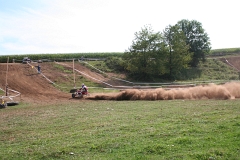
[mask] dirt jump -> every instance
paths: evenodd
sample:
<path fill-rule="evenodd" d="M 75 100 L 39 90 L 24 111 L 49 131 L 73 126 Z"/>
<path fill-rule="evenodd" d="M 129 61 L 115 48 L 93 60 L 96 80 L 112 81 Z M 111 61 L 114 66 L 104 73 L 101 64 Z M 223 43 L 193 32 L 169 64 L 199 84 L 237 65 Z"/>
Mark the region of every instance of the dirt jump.
<path fill-rule="evenodd" d="M 15 90 L 21 93 L 20 97 L 16 97 L 17 100 L 28 102 L 48 102 L 67 99 L 69 98 L 69 94 L 65 93 L 62 92 L 57 89 L 48 81 L 40 74 L 33 68 L 29 65 L 26 64 L 10 63 L 8 65 L 8 71 L 7 80 L 8 88 L 11 89 Z M 0 64 L 0 88 L 4 89 L 5 88 L 6 80 L 6 73 L 7 65 L 5 64 Z M 9 94 L 13 94 L 15 93 L 11 93 Z"/>
<path fill-rule="evenodd" d="M 72 93 L 66 93 L 61 91 L 55 87 L 55 83 L 57 80 L 66 81 L 70 81 L 72 78 L 72 74 L 68 74 L 60 71 L 53 65 L 58 64 L 63 66 L 67 69 L 72 70 L 72 63 L 70 62 L 57 63 L 53 62 L 40 63 L 41 69 L 41 74 L 39 74 L 37 69 L 38 63 L 20 64 L 22 63 L 9 63 L 8 66 L 7 83 L 9 88 L 21 93 L 20 96 L 16 97 L 15 100 L 23 102 L 44 103 L 52 103 L 62 101 L 68 101 L 72 99 Z M 87 76 L 86 78 L 96 83 L 101 83 L 103 87 L 107 87 L 111 86 L 110 84 L 118 85 L 122 83 L 120 83 L 112 80 L 101 74 L 92 71 L 88 68 L 79 63 L 75 63 L 75 69 L 80 70 L 84 75 L 82 76 Z M 6 82 L 6 78 L 7 64 L 5 63 L 0 63 L 0 89 L 5 90 Z M 14 96 L 16 93 L 9 92 L 10 96 Z M 76 73 L 78 77 L 81 73 Z M 110 77 L 114 74 L 110 73 Z"/>

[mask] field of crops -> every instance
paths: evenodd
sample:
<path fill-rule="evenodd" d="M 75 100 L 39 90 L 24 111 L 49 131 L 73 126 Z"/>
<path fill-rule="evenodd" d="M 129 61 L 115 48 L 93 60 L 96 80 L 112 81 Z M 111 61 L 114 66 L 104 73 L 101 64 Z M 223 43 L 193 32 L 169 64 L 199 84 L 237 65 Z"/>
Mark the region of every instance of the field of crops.
<path fill-rule="evenodd" d="M 32 60 L 36 60 L 34 61 L 45 59 L 43 60 L 48 60 L 52 61 L 57 60 L 74 59 L 72 58 L 79 59 L 83 57 L 86 58 L 105 58 L 113 56 L 116 57 L 120 56 L 124 53 L 112 52 L 114 53 L 71 53 L 47 54 L 38 54 L 20 55 L 10 55 L 0 56 L 0 63 L 6 63 L 9 57 L 9 61 L 10 63 L 14 61 L 16 62 L 20 62 L 21 63 L 24 57 L 28 57 Z"/>
<path fill-rule="evenodd" d="M 209 55 L 210 56 L 222 56 L 231 55 L 238 54 L 239 56 L 240 52 L 240 48 L 229 48 L 225 49 L 217 49 L 211 50 L 211 51 Z"/>
<path fill-rule="evenodd" d="M 9 62 L 13 62 L 15 59 L 15 62 L 21 62 L 21 60 L 25 57 L 29 57 L 33 60 L 46 59 L 53 61 L 55 60 L 74 59 L 72 58 L 80 59 L 81 57 L 90 58 L 101 58 L 114 57 L 118 57 L 123 55 L 123 52 L 107 52 L 105 53 L 60 53 L 50 54 L 46 53 L 40 54 L 35 54 L 17 55 L 4 55 L 0 56 L 0 63 L 6 63 L 8 58 L 9 58 Z M 223 49 L 217 49 L 211 50 L 209 54 L 206 56 L 223 56 L 227 55 L 240 54 L 240 48 L 225 48 Z"/>

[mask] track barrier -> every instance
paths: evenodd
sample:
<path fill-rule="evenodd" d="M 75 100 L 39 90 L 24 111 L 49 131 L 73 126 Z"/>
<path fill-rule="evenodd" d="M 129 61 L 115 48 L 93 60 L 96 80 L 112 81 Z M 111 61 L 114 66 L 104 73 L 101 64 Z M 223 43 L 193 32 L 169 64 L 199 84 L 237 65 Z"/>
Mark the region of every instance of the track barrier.
<path fill-rule="evenodd" d="M 238 69 L 225 58 L 224 58 L 227 63 L 239 72 L 240 70 Z"/>
<path fill-rule="evenodd" d="M 100 82 L 108 86 L 113 87 L 112 85 L 108 83 L 97 79 L 89 75 L 74 68 L 75 71 L 90 78 Z M 66 66 L 72 68 L 72 67 L 64 63 L 54 62 L 60 65 Z"/>
<path fill-rule="evenodd" d="M 114 86 L 110 84 L 106 84 L 109 86 L 111 86 L 111 88 L 104 88 L 107 89 L 145 89 L 162 88 L 168 89 L 181 88 L 187 88 L 192 87 L 203 84 L 214 83 L 225 83 L 230 81 L 222 80 L 216 80 L 202 81 L 184 82 L 179 82 L 161 83 L 148 83 L 134 82 L 128 81 L 114 77 L 110 77 L 130 84 L 132 85 L 126 86 Z M 83 63 L 84 63 L 90 66 L 101 73 L 102 73 L 105 75 L 109 76 L 108 74 L 102 71 L 88 63 L 84 61 L 82 61 L 78 59 L 78 62 Z M 75 69 L 79 73 L 101 82 L 105 84 L 106 82 L 98 80 L 82 72 Z M 66 66 L 71 68 L 73 67 L 66 64 L 57 62 L 55 62 L 61 65 Z"/>
<path fill-rule="evenodd" d="M 95 78 L 85 73 L 74 68 L 75 71 L 78 72 L 78 73 L 90 78 L 104 84 L 110 87 L 111 88 L 103 88 L 106 89 L 142 89 L 161 88 L 169 89 L 178 88 L 184 88 L 193 87 L 197 85 L 211 83 L 224 83 L 229 82 L 231 81 L 223 80 L 216 80 L 202 81 L 184 82 L 177 82 L 163 83 L 159 83 L 133 82 L 121 79 L 116 77 L 112 77 L 110 76 L 106 73 L 97 68 L 85 61 L 78 59 L 79 64 L 80 63 L 84 63 L 88 65 L 99 72 L 113 79 L 124 82 L 125 82 L 131 85 L 125 86 L 113 86 L 113 85 L 101 80 Z M 60 86 L 52 81 L 44 75 L 45 74 L 40 73 L 44 78 L 52 84 L 58 87 L 63 88 L 68 88 Z M 73 68 L 73 67 L 69 65 L 62 62 L 61 63 L 59 62 L 53 61 L 56 63 L 60 65 L 65 66 L 71 68 Z M 37 68 L 28 63 L 28 65 L 29 65 L 37 71 Z M 232 65 L 226 60 L 232 67 L 237 68 Z"/>
<path fill-rule="evenodd" d="M 15 102 L 14 99 L 14 98 L 19 97 L 21 97 L 21 93 L 15 90 L 8 88 L 9 89 L 7 90 L 12 92 L 16 94 L 12 96 L 1 96 L 0 98 L 3 99 L 7 99 L 11 100 L 6 102 L 8 103 L 13 103 L 11 104 L 15 103 L 14 104 L 18 104 L 18 102 Z M 7 92 L 5 91 L 4 91 L 1 87 L 0 90 L 1 90 L 5 93 Z M 9 92 L 8 91 L 7 95 L 11 94 Z"/>
<path fill-rule="evenodd" d="M 48 78 L 41 72 L 39 72 L 37 68 L 29 63 L 27 62 L 28 65 L 31 66 L 32 69 L 34 69 L 40 74 L 50 83 L 58 87 L 62 88 L 66 88 L 68 87 L 64 87 L 60 86 L 52 81 Z"/>
<path fill-rule="evenodd" d="M 110 76 L 108 74 L 102 71 L 90 64 L 85 61 L 77 60 L 81 63 L 84 63 L 90 66 L 96 70 L 108 76 Z M 115 77 L 111 77 L 111 78 L 121 81 L 126 82 L 132 84 L 134 84 L 134 82 L 132 82 L 125 80 Z"/>

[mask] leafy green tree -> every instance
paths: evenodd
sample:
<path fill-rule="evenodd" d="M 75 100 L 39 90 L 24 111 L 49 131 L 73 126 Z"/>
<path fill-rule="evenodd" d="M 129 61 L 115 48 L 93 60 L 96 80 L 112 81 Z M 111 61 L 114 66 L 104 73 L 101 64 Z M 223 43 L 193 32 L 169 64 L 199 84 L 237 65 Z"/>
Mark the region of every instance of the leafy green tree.
<path fill-rule="evenodd" d="M 110 57 L 106 58 L 105 62 L 108 67 L 118 72 L 119 71 L 125 71 L 124 68 L 124 62 L 121 57 Z"/>
<path fill-rule="evenodd" d="M 126 50 L 123 57 L 126 63 L 125 64 L 126 70 L 127 70 L 134 76 L 140 79 L 144 80 L 149 79 L 153 76 L 160 74 L 165 73 L 165 69 L 163 65 L 162 66 L 162 61 L 161 56 L 164 60 L 162 53 L 163 44 L 163 41 L 162 36 L 160 32 L 154 33 L 151 27 L 152 26 L 144 26 L 141 31 L 135 33 L 135 37 L 133 41 L 132 40 L 132 44 L 127 51 Z"/>
<path fill-rule="evenodd" d="M 163 33 L 164 37 L 164 41 L 167 49 L 166 53 L 167 52 L 166 56 L 167 60 L 165 64 L 165 67 L 168 68 L 169 71 L 168 72 L 170 79 L 173 79 L 175 74 L 179 73 L 182 69 L 187 68 L 188 68 L 188 65 L 191 60 L 191 58 L 192 54 L 189 51 L 189 47 L 186 43 L 186 38 L 184 34 L 177 25 L 173 26 L 168 25 L 170 26 L 166 27 Z"/>
<path fill-rule="evenodd" d="M 185 19 L 182 20 L 177 23 L 177 24 L 186 36 L 186 42 L 190 47 L 189 51 L 193 53 L 193 55 L 192 59 L 190 63 L 192 67 L 197 67 L 200 61 L 205 61 L 205 54 L 209 53 L 211 49 L 210 44 L 210 40 L 208 36 L 208 35 L 203 28 L 201 23 L 195 20 L 190 21 Z"/>

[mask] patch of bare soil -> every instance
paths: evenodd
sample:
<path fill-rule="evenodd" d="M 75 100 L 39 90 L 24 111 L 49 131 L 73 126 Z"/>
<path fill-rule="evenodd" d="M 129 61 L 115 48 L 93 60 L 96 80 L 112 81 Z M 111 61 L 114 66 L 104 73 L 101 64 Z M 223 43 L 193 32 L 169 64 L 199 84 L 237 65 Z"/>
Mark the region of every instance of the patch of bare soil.
<path fill-rule="evenodd" d="M 9 88 L 17 91 L 21 93 L 21 96 L 16 100 L 24 102 L 43 103 L 57 103 L 61 101 L 66 101 L 73 100 L 70 93 L 65 93 L 61 91 L 54 87 L 52 83 L 59 81 L 68 81 L 72 79 L 72 76 L 70 79 L 69 74 L 60 71 L 54 66 L 55 62 L 40 63 L 42 75 L 37 72 L 37 63 L 31 63 L 30 65 L 26 64 L 13 63 L 9 63 L 8 66 L 7 83 Z M 111 79 L 112 76 L 119 76 L 119 75 L 111 73 L 110 76 L 105 76 L 102 74 L 97 73 L 79 63 L 75 63 L 75 68 L 80 71 L 84 73 L 84 75 L 80 74 L 81 73 L 76 73 L 77 75 L 81 75 L 94 82 L 99 83 L 106 87 L 109 86 L 101 82 L 105 82 L 112 85 L 118 85 L 122 83 Z M 7 64 L 2 63 L 0 66 L 0 88 L 5 89 Z M 63 62 L 65 68 L 72 70 L 72 63 L 68 62 Z M 9 92 L 11 97 L 17 93 Z"/>
<path fill-rule="evenodd" d="M 21 93 L 20 100 L 21 101 L 39 103 L 47 103 L 56 101 L 61 100 L 65 100 L 69 99 L 69 94 L 64 93 L 55 88 L 55 87 L 40 74 L 39 75 L 37 71 L 34 66 L 33 68 L 27 64 L 26 64 L 9 63 L 8 67 L 7 82 L 9 89 L 12 89 L 17 91 Z M 0 64 L 0 86 L 3 90 L 5 88 L 6 80 L 6 76 L 7 64 Z M 53 76 L 57 76 L 60 74 L 58 73 L 52 72 Z M 14 96 L 15 93 L 10 92 L 10 96 Z M 42 65 L 45 66 L 45 64 Z"/>
<path fill-rule="evenodd" d="M 240 70 L 240 56 L 231 56 L 233 57 L 221 58 L 220 59 L 220 60 L 230 66 L 236 68 L 234 69 Z"/>

